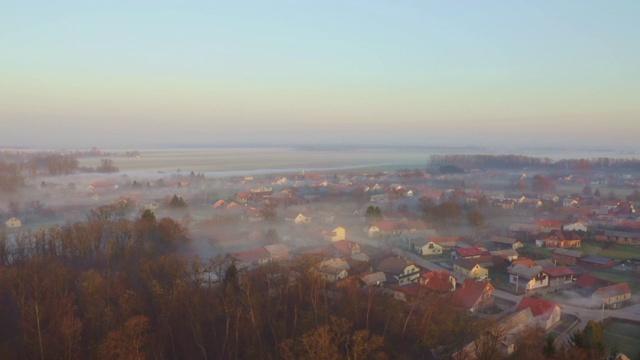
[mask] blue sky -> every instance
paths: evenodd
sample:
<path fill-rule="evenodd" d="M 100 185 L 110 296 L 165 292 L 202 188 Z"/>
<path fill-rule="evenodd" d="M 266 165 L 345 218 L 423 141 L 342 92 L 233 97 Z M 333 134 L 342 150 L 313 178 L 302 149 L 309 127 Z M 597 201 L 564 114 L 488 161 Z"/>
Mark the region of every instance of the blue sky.
<path fill-rule="evenodd" d="M 0 146 L 111 147 L 142 147 L 172 143 L 223 144 L 244 143 L 315 143 L 533 146 L 588 146 L 635 147 L 640 125 L 640 1 L 297 1 L 267 1 L 159 2 L 3 1 L 0 9 Z"/>

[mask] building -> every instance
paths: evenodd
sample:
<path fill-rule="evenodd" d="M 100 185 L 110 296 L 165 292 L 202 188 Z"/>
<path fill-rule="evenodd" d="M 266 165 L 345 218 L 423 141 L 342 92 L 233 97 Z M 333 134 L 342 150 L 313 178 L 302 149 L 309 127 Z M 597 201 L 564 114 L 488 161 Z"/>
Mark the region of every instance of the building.
<path fill-rule="evenodd" d="M 614 242 L 618 244 L 640 246 L 640 233 L 635 233 L 616 231 L 597 231 L 595 237 L 596 241 L 609 242 Z"/>
<path fill-rule="evenodd" d="M 520 290 L 528 291 L 549 286 L 549 276 L 543 272 L 543 268 L 540 266 L 535 266 L 529 267 L 522 264 L 518 264 L 508 269 L 508 273 L 510 274 L 510 283 L 516 285 L 516 291 L 522 291 Z"/>
<path fill-rule="evenodd" d="M 578 265 L 591 268 L 600 269 L 609 268 L 613 266 L 614 260 L 610 258 L 603 257 L 592 255 L 586 255 L 578 260 Z"/>
<path fill-rule="evenodd" d="M 592 299 L 595 303 L 602 304 L 608 308 L 615 309 L 620 308 L 623 304 L 623 303 L 631 298 L 631 290 L 627 283 L 620 283 L 599 288 L 592 294 Z"/>
<path fill-rule="evenodd" d="M 570 269 L 565 266 L 560 266 L 556 267 L 543 269 L 543 272 L 548 275 L 549 279 L 549 286 L 562 286 L 574 283 L 573 282 L 575 273 Z"/>
<path fill-rule="evenodd" d="M 559 248 L 577 248 L 581 247 L 581 238 L 575 232 L 571 231 L 552 230 L 547 236 L 541 238 L 536 240 L 536 247 Z"/>
<path fill-rule="evenodd" d="M 9 219 L 5 222 L 5 223 L 6 228 L 20 228 L 22 225 L 22 221 L 14 217 L 13 217 Z"/>
<path fill-rule="evenodd" d="M 497 248 L 502 249 L 510 249 L 515 250 L 524 246 L 521 242 L 514 238 L 497 236 L 491 236 L 490 240 Z"/>
<path fill-rule="evenodd" d="M 539 299 L 528 297 L 523 297 L 515 310 L 517 312 L 527 308 L 529 308 L 535 318 L 545 330 L 548 330 L 560 321 L 561 314 L 561 310 L 558 304 L 551 302 Z"/>
<path fill-rule="evenodd" d="M 473 313 L 485 308 L 492 304 L 494 299 L 492 294 L 495 289 L 488 280 L 466 279 L 462 282 L 461 288 L 458 291 L 454 292 L 453 303 L 456 306 L 467 310 Z"/>
<path fill-rule="evenodd" d="M 563 248 L 558 248 L 553 251 L 552 256 L 552 260 L 558 263 L 576 265 L 583 254 L 581 251 L 565 249 Z"/>
<path fill-rule="evenodd" d="M 396 283 L 401 286 L 415 282 L 420 275 L 420 268 L 418 267 L 412 262 L 406 259 L 398 257 L 388 257 L 381 262 L 376 268 L 377 271 L 381 271 L 388 275 Z"/>
<path fill-rule="evenodd" d="M 450 274 L 445 270 L 438 270 L 432 271 L 424 270 L 419 278 L 418 282 L 424 285 L 431 290 L 439 292 L 448 292 L 455 291 L 456 287 L 456 279 Z"/>
<path fill-rule="evenodd" d="M 346 239 L 346 231 L 344 227 L 339 226 L 329 232 L 330 231 L 327 231 L 323 232 L 324 238 L 328 241 L 335 242 Z"/>
<path fill-rule="evenodd" d="M 465 276 L 478 279 L 484 279 L 488 278 L 488 269 L 482 266 L 476 262 L 470 259 L 458 258 L 454 263 L 454 272 Z"/>

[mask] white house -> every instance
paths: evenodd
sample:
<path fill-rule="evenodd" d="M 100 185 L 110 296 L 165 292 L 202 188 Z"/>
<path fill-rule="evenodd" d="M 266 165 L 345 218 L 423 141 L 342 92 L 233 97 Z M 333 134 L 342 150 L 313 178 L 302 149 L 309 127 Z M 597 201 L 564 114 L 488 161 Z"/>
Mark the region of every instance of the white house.
<path fill-rule="evenodd" d="M 21 220 L 18 219 L 14 217 L 11 218 L 5 222 L 5 226 L 8 228 L 20 228 L 21 226 Z"/>
<path fill-rule="evenodd" d="M 527 291 L 549 286 L 549 277 L 543 270 L 542 266 L 535 266 L 529 267 L 523 264 L 518 264 L 509 268 L 508 271 L 510 275 L 510 283 L 515 285 L 517 291 L 521 290 L 525 290 Z"/>
<path fill-rule="evenodd" d="M 566 231 L 583 232 L 587 232 L 587 225 L 581 222 L 577 222 L 575 223 L 563 225 L 562 230 Z"/>

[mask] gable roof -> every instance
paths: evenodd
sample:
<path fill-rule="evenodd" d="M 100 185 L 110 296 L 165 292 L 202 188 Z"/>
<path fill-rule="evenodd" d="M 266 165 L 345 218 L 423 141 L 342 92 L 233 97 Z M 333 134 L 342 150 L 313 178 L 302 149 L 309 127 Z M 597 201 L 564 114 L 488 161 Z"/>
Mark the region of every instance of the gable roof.
<path fill-rule="evenodd" d="M 594 276 L 587 273 L 583 273 L 577 280 L 576 283 L 576 287 L 587 289 L 594 289 L 607 286 L 613 284 L 608 281 Z"/>
<path fill-rule="evenodd" d="M 460 258 L 455 260 L 454 265 L 462 268 L 466 270 L 470 271 L 478 265 L 479 267 L 478 263 L 469 259 Z"/>
<path fill-rule="evenodd" d="M 532 279 L 536 276 L 542 272 L 543 268 L 540 266 L 527 267 L 526 265 L 521 264 L 517 264 L 509 269 L 508 272 L 511 274 L 517 275 L 528 279 Z"/>
<path fill-rule="evenodd" d="M 362 282 L 364 282 L 366 286 L 378 285 L 382 284 L 386 281 L 386 277 L 385 273 L 381 271 L 376 272 L 363 274 L 360 278 Z"/>
<path fill-rule="evenodd" d="M 485 251 L 475 247 L 470 247 L 468 248 L 457 248 L 456 251 L 461 257 L 467 257 L 484 255 L 487 252 Z"/>
<path fill-rule="evenodd" d="M 436 270 L 434 271 L 429 271 L 423 272 L 422 276 L 426 281 L 425 286 L 430 289 L 437 291 L 451 291 L 454 285 L 450 282 L 451 275 L 445 270 Z"/>
<path fill-rule="evenodd" d="M 632 293 L 628 284 L 626 283 L 621 283 L 607 286 L 597 289 L 596 293 L 603 298 L 610 298 L 615 296 L 619 296 Z"/>
<path fill-rule="evenodd" d="M 469 309 L 473 307 L 478 301 L 483 294 L 484 294 L 485 290 L 490 291 L 494 289 L 490 282 L 485 280 L 465 279 L 462 284 L 461 289 L 454 293 L 454 303 L 459 306 Z"/>
<path fill-rule="evenodd" d="M 519 241 L 516 239 L 507 237 L 497 236 L 492 236 L 490 239 L 491 242 L 494 242 L 504 244 L 512 245 Z"/>
<path fill-rule="evenodd" d="M 559 266 L 557 267 L 547 268 L 542 271 L 552 277 L 558 277 L 562 276 L 573 275 L 575 274 L 572 270 L 565 266 Z"/>
<path fill-rule="evenodd" d="M 554 310 L 558 305 L 555 303 L 539 299 L 528 297 L 523 297 L 518 305 L 514 311 L 519 311 L 524 309 L 529 308 L 535 317 L 543 317 L 548 318 Z"/>
<path fill-rule="evenodd" d="M 406 267 L 414 264 L 412 261 L 398 257 L 388 257 L 378 264 L 376 268 L 377 270 L 385 272 L 385 273 L 397 275 L 402 274 Z"/>
<path fill-rule="evenodd" d="M 583 253 L 581 251 L 565 249 L 566 248 L 556 248 L 553 252 L 553 254 L 570 257 L 577 258 L 578 258 L 582 257 Z"/>

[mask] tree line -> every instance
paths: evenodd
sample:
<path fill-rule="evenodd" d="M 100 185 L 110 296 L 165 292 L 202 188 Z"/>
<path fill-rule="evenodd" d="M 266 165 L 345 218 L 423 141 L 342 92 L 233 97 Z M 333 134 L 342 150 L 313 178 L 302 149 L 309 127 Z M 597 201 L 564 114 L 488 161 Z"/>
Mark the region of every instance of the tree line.
<path fill-rule="evenodd" d="M 549 169 L 567 169 L 579 171 L 586 171 L 596 169 L 609 169 L 640 170 L 640 159 L 626 159 L 603 157 L 587 159 L 583 158 L 579 159 L 563 159 L 555 161 L 549 158 L 535 157 L 520 155 L 498 155 L 476 154 L 437 154 L 430 156 L 428 161 L 430 166 L 453 166 L 466 169 L 481 168 L 514 169 L 526 167 L 545 167 Z"/>

